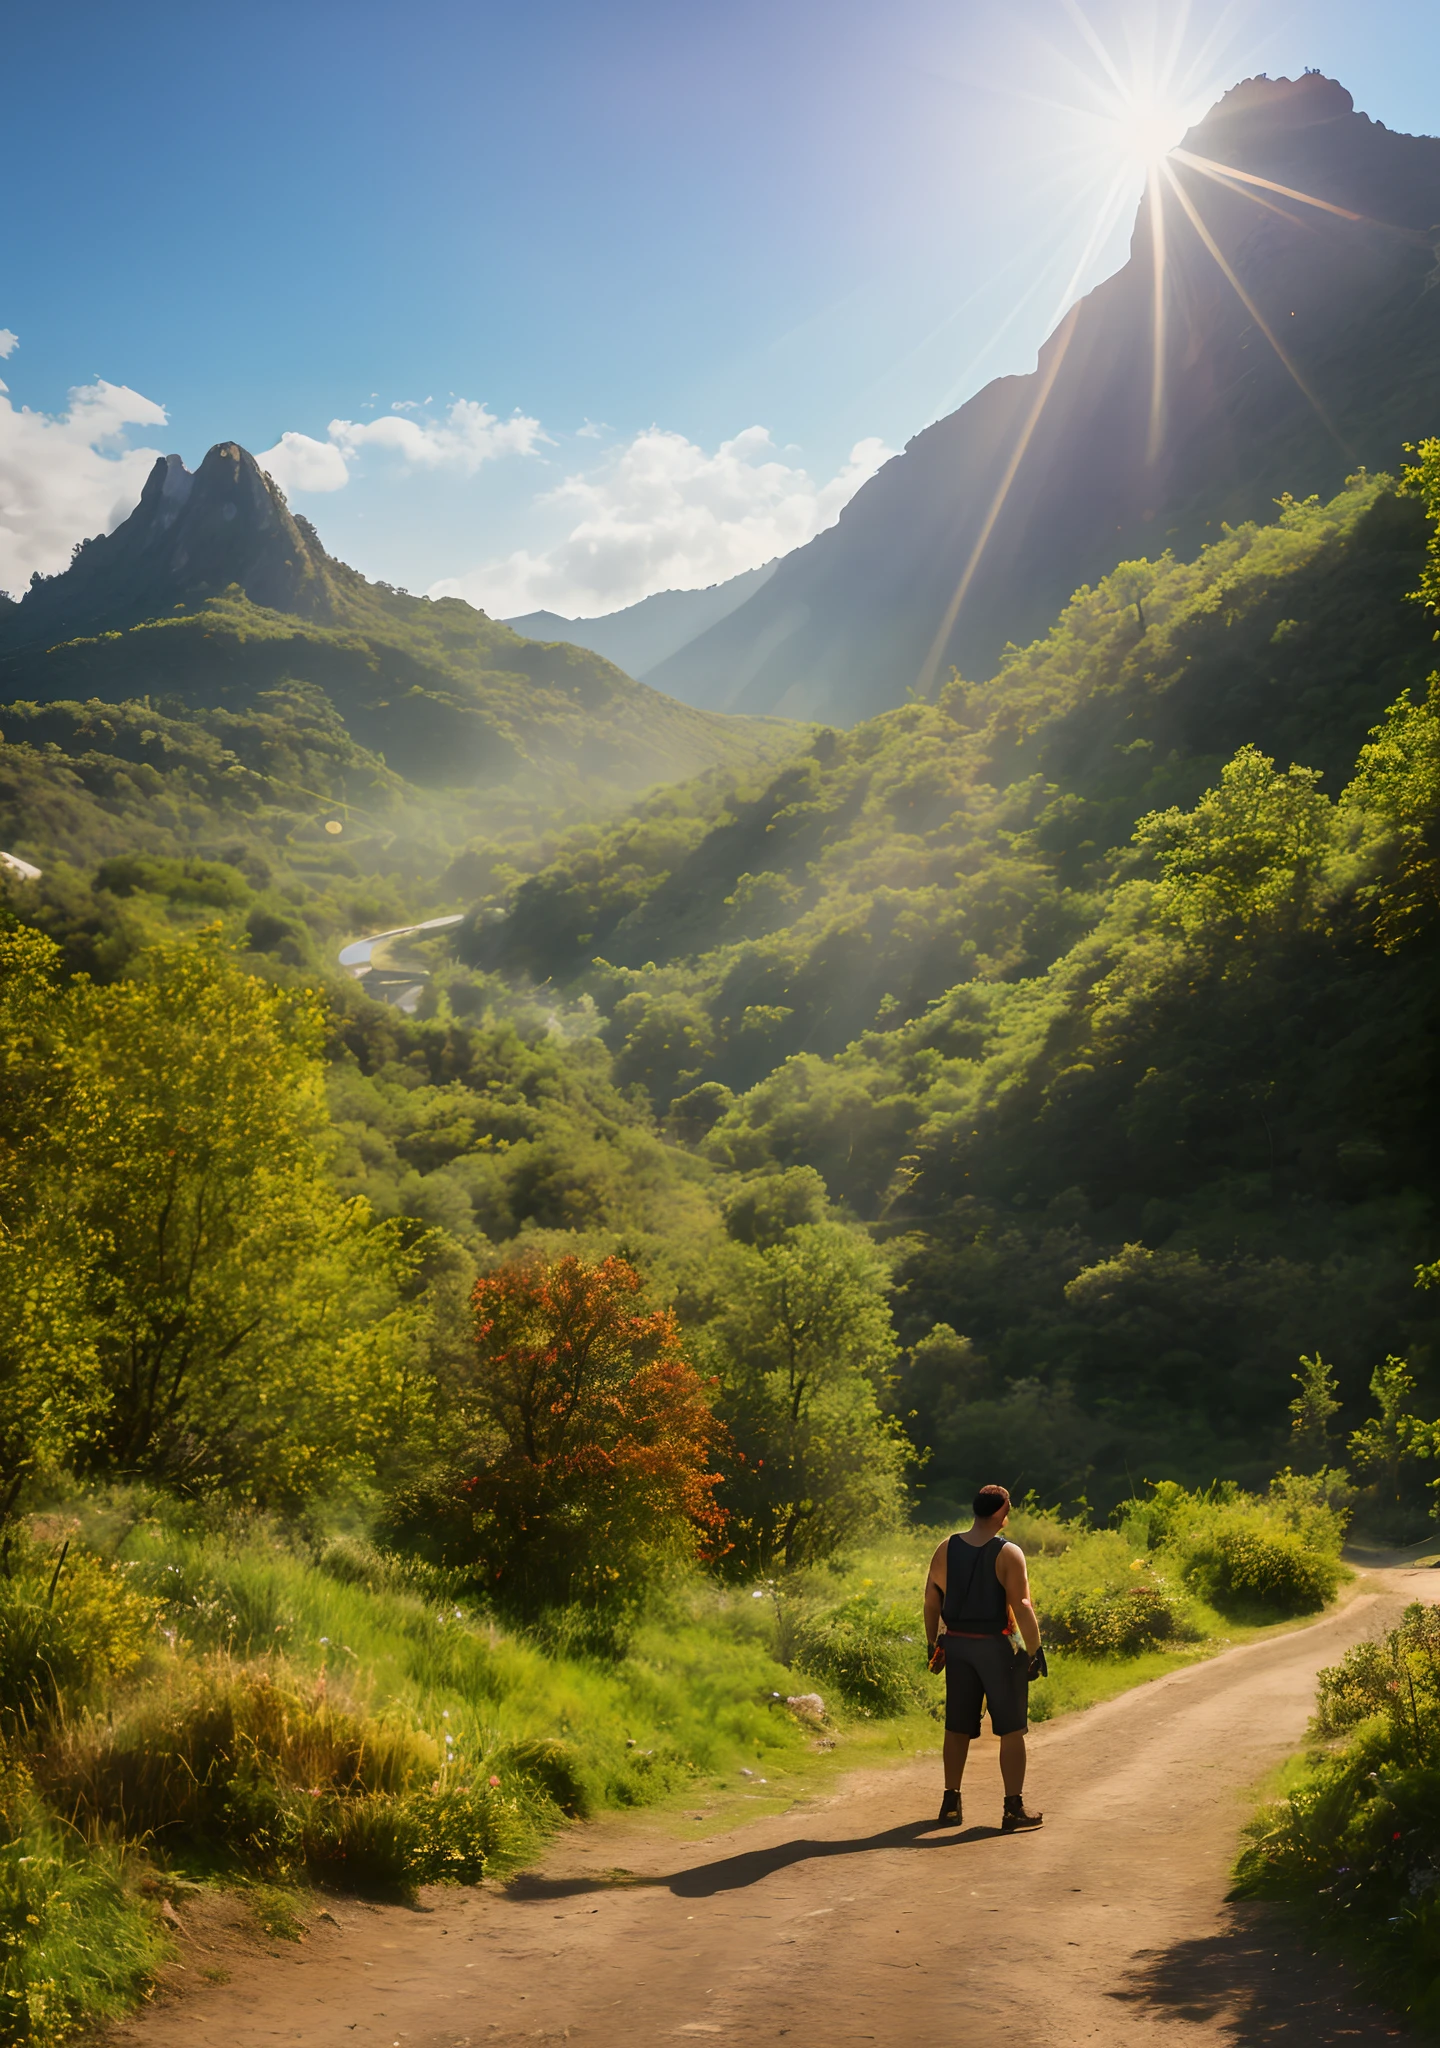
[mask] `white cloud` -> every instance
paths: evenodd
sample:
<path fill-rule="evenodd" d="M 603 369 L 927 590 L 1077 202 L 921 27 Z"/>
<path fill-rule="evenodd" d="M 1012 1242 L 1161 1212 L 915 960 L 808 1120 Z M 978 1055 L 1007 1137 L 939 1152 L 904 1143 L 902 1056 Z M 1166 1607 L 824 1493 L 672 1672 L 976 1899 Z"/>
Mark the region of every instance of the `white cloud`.
<path fill-rule="evenodd" d="M 517 413 L 508 420 L 497 419 L 482 402 L 456 399 L 441 418 L 419 417 L 416 401 L 400 401 L 391 413 L 368 422 L 332 419 L 324 441 L 293 431 L 284 433 L 276 445 L 255 458 L 284 491 L 330 492 L 343 487 L 366 451 L 375 450 L 398 457 L 414 470 L 454 468 L 471 475 L 485 462 L 509 454 L 529 455 L 546 441 L 538 420 Z"/>
<path fill-rule="evenodd" d="M 575 516 L 567 538 L 542 554 L 521 550 L 431 587 L 431 596 L 459 595 L 500 617 L 547 607 L 571 616 L 610 612 L 661 589 L 706 587 L 790 551 L 833 523 L 847 501 L 892 453 L 877 437 L 858 442 L 842 469 L 823 485 L 778 458 L 768 431 L 756 425 L 724 443 L 712 455 L 677 433 L 652 428 L 642 432 L 595 471 L 571 476 L 543 501 Z"/>
<path fill-rule="evenodd" d="M 128 428 L 164 426 L 166 410 L 134 390 L 101 380 L 70 391 L 68 412 L 53 416 L 13 406 L 4 383 L 0 383 L 0 586 L 20 595 L 33 572 L 52 573 L 66 565 L 75 541 L 112 530 L 133 508 L 159 450 L 124 446 Z M 8 355 L 15 343 L 8 330 L 0 330 L 0 355 Z"/>
<path fill-rule="evenodd" d="M 299 432 L 286 431 L 276 445 L 256 458 L 261 469 L 267 471 L 282 491 L 330 492 L 343 487 L 349 480 L 349 472 L 343 454 L 332 442 L 320 441 Z"/>
<path fill-rule="evenodd" d="M 5 359 L 10 355 L 18 344 L 18 335 L 13 331 L 6 328 L 0 328 L 0 359 Z"/>

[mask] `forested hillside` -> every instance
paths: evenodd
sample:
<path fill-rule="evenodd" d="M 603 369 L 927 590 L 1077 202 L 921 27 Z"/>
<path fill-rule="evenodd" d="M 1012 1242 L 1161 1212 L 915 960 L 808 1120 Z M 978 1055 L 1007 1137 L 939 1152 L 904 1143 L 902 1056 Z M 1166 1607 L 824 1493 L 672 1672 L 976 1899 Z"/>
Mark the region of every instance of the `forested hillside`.
<path fill-rule="evenodd" d="M 1426 505 L 1380 478 L 1358 477 L 1330 504 L 1285 502 L 1273 523 L 1230 531 L 1193 564 L 1132 562 L 1075 598 L 1046 639 L 1009 653 L 997 677 L 820 738 L 808 754 L 722 808 L 671 790 L 620 825 L 577 833 L 555 862 L 518 888 L 505 921 L 477 920 L 461 948 L 478 965 L 590 995 L 622 1082 L 642 1084 L 674 1134 L 728 1172 L 818 1171 L 828 1196 L 869 1221 L 898 1261 L 897 1322 L 914 1351 L 900 1399 L 941 1493 L 999 1465 L 1049 1493 L 1122 1492 L 1128 1472 L 1253 1475 L 1275 1459 L 1301 1351 L 1334 1357 L 1349 1422 L 1386 1353 L 1405 1354 L 1433 1402 L 1434 1298 L 1415 1291 L 1415 1266 L 1434 1255 L 1436 1180 L 1424 1134 L 1433 1113 L 1436 979 L 1427 927 L 1434 622 L 1412 596 L 1426 573 Z"/>
<path fill-rule="evenodd" d="M 139 505 L 114 532 L 77 545 L 70 567 L 53 577 L 35 577 L 19 602 L 0 597 L 0 701 L 151 703 L 171 714 L 264 711 L 284 720 L 297 684 L 317 693 L 358 749 L 428 790 L 518 792 L 555 808 L 588 808 L 721 762 L 740 764 L 784 749 L 785 727 L 700 714 L 642 686 L 584 648 L 526 640 L 457 598 L 432 602 L 368 580 L 326 552 L 312 526 L 291 514 L 282 496 L 243 448 L 220 443 L 191 476 L 175 456 L 157 463 Z"/>
<path fill-rule="evenodd" d="M 607 816 L 647 787 L 724 765 L 730 776 L 780 759 L 804 738 L 798 727 L 701 715 L 641 687 L 585 649 L 527 641 L 457 599 L 433 603 L 367 580 L 330 555 L 243 449 L 222 443 L 192 477 L 176 457 L 157 463 L 137 510 L 112 533 L 83 543 L 64 573 L 35 578 L 19 603 L 0 597 L 0 845 L 43 871 L 16 901 L 63 944 L 69 965 L 115 973 L 143 939 L 223 917 L 266 969 L 326 970 L 341 939 L 456 908 L 521 855 L 530 861 L 576 818 Z"/>
<path fill-rule="evenodd" d="M 1115 1497 L 1133 1474 L 1254 1477 L 1275 1463 L 1300 1354 L 1323 1352 L 1340 1373 L 1343 1429 L 1362 1419 L 1375 1366 L 1402 1354 L 1430 1397 L 1433 1300 L 1412 1279 L 1437 1248 L 1424 1122 L 1431 1093 L 1431 950 L 1405 864 L 1424 837 L 1423 757 L 1434 623 L 1418 601 L 1429 535 L 1424 497 L 1360 475 L 1331 502 L 1283 503 L 1271 524 L 1231 530 L 1194 562 L 1125 563 L 984 684 L 953 678 L 940 693 L 842 734 L 824 730 L 784 764 L 663 787 L 623 816 L 571 828 L 518 789 L 422 791 L 364 745 L 314 680 L 234 694 L 196 668 L 216 703 L 12 704 L 0 753 L 0 826 L 46 873 L 7 887 L 16 912 L 59 942 L 63 966 L 113 981 L 161 940 L 214 924 L 269 978 L 324 977 L 337 940 L 480 897 L 449 964 L 437 939 L 419 1016 L 409 1024 L 332 981 L 333 1171 L 376 1214 L 442 1230 L 469 1271 L 531 1241 L 627 1251 L 699 1330 L 724 1298 L 727 1245 L 837 1224 L 883 1251 L 902 1378 L 892 1393 L 939 1500 L 994 1465 L 1053 1497 Z M 161 639 L 249 609 L 239 595 L 96 646 Z"/>

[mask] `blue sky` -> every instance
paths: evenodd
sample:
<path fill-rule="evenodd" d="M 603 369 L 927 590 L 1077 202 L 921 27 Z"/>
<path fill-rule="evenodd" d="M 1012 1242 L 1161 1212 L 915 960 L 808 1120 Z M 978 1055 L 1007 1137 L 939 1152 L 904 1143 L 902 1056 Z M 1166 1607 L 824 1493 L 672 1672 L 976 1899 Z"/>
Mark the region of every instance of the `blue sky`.
<path fill-rule="evenodd" d="M 63 560 L 71 540 L 112 518 L 144 469 L 123 448 L 177 448 L 191 463 L 222 436 L 265 452 L 332 547 L 368 572 L 423 590 L 446 580 L 499 611 L 532 602 L 599 611 L 670 582 L 705 582 L 809 536 L 881 456 L 997 373 L 1026 368 L 1065 300 L 1122 261 L 1140 175 L 1107 111 L 1117 104 L 1086 28 L 1133 79 L 1164 68 L 1147 54 L 1180 17 L 1174 1 L 968 0 L 734 0 L 515 5 L 252 0 L 245 6 L 73 3 L 9 12 L 0 171 L 9 200 L 0 325 L 19 338 L 1 367 L 14 409 L 0 433 L 0 584 Z M 1198 107 L 1241 74 L 1322 68 L 1346 82 L 1363 110 L 1402 130 L 1440 131 L 1440 8 L 1406 0 L 1197 3 L 1190 8 L 1164 117 Z M 1107 190 L 1115 225 L 1095 236 Z"/>

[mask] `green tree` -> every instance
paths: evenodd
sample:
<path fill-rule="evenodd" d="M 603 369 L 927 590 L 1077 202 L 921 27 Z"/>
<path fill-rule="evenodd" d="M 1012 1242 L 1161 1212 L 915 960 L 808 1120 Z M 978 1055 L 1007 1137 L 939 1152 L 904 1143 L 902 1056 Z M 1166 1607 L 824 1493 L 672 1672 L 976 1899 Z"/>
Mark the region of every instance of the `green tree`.
<path fill-rule="evenodd" d="M 87 1291 L 87 1273 L 96 1242 L 77 1211 L 76 1188 L 95 1137 L 97 1120 L 94 1094 L 77 1085 L 68 1059 L 62 991 L 57 978 L 58 948 L 33 930 L 0 931 L 0 1522 L 12 1515 L 27 1480 L 41 1467 L 61 1464 L 95 1433 L 108 1402 Z"/>
<path fill-rule="evenodd" d="M 1148 630 L 1144 609 L 1145 600 L 1150 596 L 1165 565 L 1142 558 L 1119 564 L 1104 581 L 1104 588 L 1122 610 L 1134 609 L 1137 624 L 1142 635 Z"/>
<path fill-rule="evenodd" d="M 727 1278 L 726 1307 L 707 1332 L 722 1382 L 719 1412 L 735 1441 L 722 1498 L 731 1516 L 732 1559 L 740 1570 L 790 1569 L 815 1563 L 894 1521 L 901 1507 L 904 1471 L 914 1455 L 898 1424 L 881 1409 L 897 1349 L 887 1303 L 888 1273 L 874 1249 L 853 1231 L 837 1224 L 807 1224 L 789 1230 L 779 1242 L 758 1248 L 735 1246 Z"/>
<path fill-rule="evenodd" d="M 1403 470 L 1401 492 L 1422 499 L 1430 516 L 1431 526 L 1425 563 L 1414 598 L 1433 612 L 1440 612 L 1440 438 L 1430 437 L 1406 450 L 1417 458 Z"/>
<path fill-rule="evenodd" d="M 1220 784 L 1206 792 L 1192 811 L 1171 810 L 1142 818 L 1134 836 L 1155 855 L 1162 874 L 1157 900 L 1162 913 L 1192 941 L 1233 942 L 1260 928 L 1283 932 L 1300 928 L 1313 910 L 1316 893 L 1334 849 L 1334 808 L 1319 787 L 1319 771 L 1295 765 L 1282 772 L 1253 746 L 1245 746 L 1223 767 Z"/>
<path fill-rule="evenodd" d="M 118 1468 L 164 1471 L 194 1459 L 202 1472 L 270 1498 L 307 1493 L 370 1464 L 395 1440 L 414 1392 L 410 1370 L 421 1310 L 402 1295 L 415 1261 L 394 1225 L 375 1225 L 365 1202 L 339 1196 L 327 1172 L 328 1119 L 323 1092 L 323 1013 L 314 993 L 286 994 L 244 972 L 216 937 L 154 948 L 138 977 L 105 988 L 78 982 L 72 996 L 75 1069 L 98 1105 L 97 1142 L 85 1189 L 85 1215 L 100 1245 L 93 1276 L 100 1356 L 112 1390 L 108 1453 Z"/>
<path fill-rule="evenodd" d="M 823 1178 L 813 1167 L 801 1166 L 743 1179 L 727 1193 L 722 1207 L 729 1236 L 744 1244 L 762 1248 L 780 1242 L 791 1229 L 804 1225 L 824 1221 L 829 1204 Z"/>
<path fill-rule="evenodd" d="M 1330 1424 L 1343 1406 L 1337 1392 L 1335 1374 L 1318 1354 L 1300 1358 L 1301 1371 L 1291 1376 L 1300 1391 L 1289 1405 L 1292 1453 L 1302 1473 L 1320 1473 L 1328 1468 L 1335 1443 Z"/>
<path fill-rule="evenodd" d="M 1372 1475 L 1372 1484 L 1387 1504 L 1399 1504 L 1412 1469 L 1435 1457 L 1437 1425 L 1423 1421 L 1410 1412 L 1416 1386 L 1406 1361 L 1391 1356 L 1372 1373 L 1370 1388 L 1378 1412 L 1350 1437 L 1350 1454 L 1358 1470 Z"/>
<path fill-rule="evenodd" d="M 1365 891 L 1375 910 L 1377 938 L 1390 953 L 1427 928 L 1440 904 L 1440 677 L 1432 677 L 1425 703 L 1417 705 L 1406 696 L 1391 705 L 1358 757 L 1355 774 L 1343 793 L 1342 807 L 1355 821 L 1359 832 L 1381 833 L 1386 844 L 1376 850 L 1376 877 Z"/>

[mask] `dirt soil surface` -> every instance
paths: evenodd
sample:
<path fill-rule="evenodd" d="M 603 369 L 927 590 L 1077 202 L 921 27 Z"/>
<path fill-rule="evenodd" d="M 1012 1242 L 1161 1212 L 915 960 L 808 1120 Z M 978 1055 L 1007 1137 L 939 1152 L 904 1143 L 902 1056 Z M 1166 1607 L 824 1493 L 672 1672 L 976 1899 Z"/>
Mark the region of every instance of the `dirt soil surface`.
<path fill-rule="evenodd" d="M 1043 1829 L 1003 1838 L 996 1744 L 988 1737 L 971 1748 L 962 1828 L 937 1828 L 938 1760 L 858 1773 L 789 1810 L 686 1847 L 653 1818 L 576 1827 L 555 1842 L 538 1870 L 502 1888 L 429 1892 L 415 1908 L 335 1902 L 301 1946 L 244 1943 L 187 1907 L 184 1966 L 164 2000 L 109 2036 L 115 2048 L 482 2048 L 482 2044 L 565 2040 L 607 2048 L 678 2042 L 834 2044 L 870 2042 L 928 2048 L 995 2040 L 1010 2048 L 1080 2048 L 1080 2044 L 1286 2044 L 1300 2048 L 1409 2039 L 1401 2023 L 1351 1992 L 1345 1968 L 1311 1951 L 1267 1910 L 1226 1906 L 1227 1877 L 1258 1782 L 1298 1746 L 1312 1709 L 1316 1673 L 1356 1641 L 1393 1624 L 1405 1601 L 1440 1596 L 1440 1573 L 1396 1566 L 1366 1571 L 1351 1600 L 1313 1626 L 1237 1649 L 1035 1731 L 1027 1796 L 1046 1811 Z M 203 1981 L 218 1964 L 230 1969 L 228 1984 Z"/>

